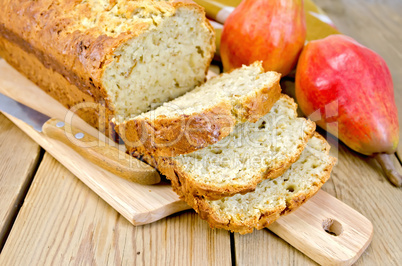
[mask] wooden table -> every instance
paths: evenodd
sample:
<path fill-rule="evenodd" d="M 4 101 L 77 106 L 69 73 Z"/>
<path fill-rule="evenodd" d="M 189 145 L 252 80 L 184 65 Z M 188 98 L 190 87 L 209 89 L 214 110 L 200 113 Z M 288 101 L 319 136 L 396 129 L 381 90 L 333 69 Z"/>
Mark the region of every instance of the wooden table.
<path fill-rule="evenodd" d="M 313 261 L 267 230 L 262 230 L 243 236 L 220 230 L 213 230 L 192 211 L 186 211 L 169 217 L 149 225 L 134 227 L 34 142 L 2 115 L 0 116 L 0 265 L 73 264 L 119 265 L 164 264 L 186 265 L 190 264 L 247 265 L 311 265 Z M 375 225 L 373 242 L 358 261 L 357 265 L 396 265 L 402 263 L 402 190 L 392 186 L 385 179 L 379 165 L 373 159 L 356 154 L 340 143 L 338 151 L 339 162 L 333 172 L 331 180 L 324 186 L 325 190 L 365 215 Z M 399 109 L 400 124 L 402 125 L 402 2 L 398 0 L 347 0 L 316 0 L 317 4 L 323 8 L 341 31 L 376 51 L 387 61 L 394 79 L 396 99 Z M 402 158 L 402 144 L 397 150 Z"/>

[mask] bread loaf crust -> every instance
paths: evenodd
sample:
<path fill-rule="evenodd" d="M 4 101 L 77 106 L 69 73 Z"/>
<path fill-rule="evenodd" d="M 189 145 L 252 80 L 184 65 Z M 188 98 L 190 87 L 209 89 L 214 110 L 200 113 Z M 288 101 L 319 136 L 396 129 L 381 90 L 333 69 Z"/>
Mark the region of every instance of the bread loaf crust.
<path fill-rule="evenodd" d="M 102 84 L 102 77 L 107 66 L 112 62 L 114 50 L 122 44 L 146 32 L 152 23 L 136 23 L 127 26 L 124 31 L 114 34 L 107 32 L 99 25 L 89 28 L 82 27 L 84 19 L 101 17 L 103 10 L 93 12 L 84 2 L 80 2 L 67 0 L 59 2 L 50 0 L 38 1 L 24 1 L 2 0 L 0 12 L 0 35 L 1 39 L 0 56 L 5 58 L 8 62 L 68 108 L 78 103 L 90 101 L 98 103 L 100 111 L 79 112 L 79 115 L 93 126 L 99 129 L 99 113 L 105 113 L 106 123 L 106 129 L 115 114 L 114 105 Z M 144 8 L 150 11 L 173 15 L 178 8 L 186 8 L 193 9 L 201 14 L 205 14 L 204 9 L 194 3 L 142 1 L 130 1 L 127 5 L 128 12 L 140 8 Z M 215 49 L 213 30 L 206 17 L 204 23 L 211 33 L 211 53 L 205 67 L 205 74 Z M 24 66 L 26 62 L 20 59 L 26 59 L 31 62 L 27 65 L 37 66 L 38 73 Z M 117 3 L 110 1 L 109 10 Z M 64 90 L 65 85 L 69 86 L 68 93 Z M 108 25 L 113 29 L 118 25 Z M 72 97 L 63 98 L 71 93 Z M 23 56 L 15 56 L 18 52 Z M 41 75 L 40 79 L 35 75 Z"/>
<path fill-rule="evenodd" d="M 126 148 L 130 154 L 143 154 L 147 153 L 157 157 L 171 157 L 183 154 L 187 154 L 206 147 L 219 141 L 230 134 L 237 120 L 244 121 L 256 122 L 267 113 L 281 96 L 280 79 L 280 74 L 277 74 L 273 86 L 260 88 L 255 95 L 246 98 L 236 110 L 240 113 L 232 114 L 233 106 L 227 102 L 221 102 L 215 106 L 208 109 L 203 112 L 190 115 L 181 114 L 173 117 L 168 117 L 160 116 L 153 120 L 139 116 L 116 126 L 116 130 L 126 144 Z"/>
<path fill-rule="evenodd" d="M 21 73 L 22 73 L 52 97 L 56 99 L 68 109 L 80 103 L 94 103 L 96 102 L 95 98 L 79 89 L 78 87 L 72 84 L 58 72 L 44 66 L 40 60 L 33 54 L 27 52 L 15 43 L 4 38 L 0 37 L 0 55 L 12 66 Z M 108 131 L 108 125 L 106 119 L 111 114 L 110 111 L 100 104 L 96 104 L 96 108 L 79 108 L 75 113 L 92 126 L 99 129 L 99 131 L 108 133 L 108 135 L 113 135 L 113 132 Z"/>

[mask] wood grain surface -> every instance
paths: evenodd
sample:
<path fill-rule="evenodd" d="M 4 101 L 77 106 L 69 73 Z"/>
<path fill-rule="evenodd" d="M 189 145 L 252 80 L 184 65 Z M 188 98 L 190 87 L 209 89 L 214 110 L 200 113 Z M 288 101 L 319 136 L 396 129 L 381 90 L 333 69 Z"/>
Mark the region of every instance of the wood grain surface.
<path fill-rule="evenodd" d="M 191 211 L 186 211 L 149 225 L 133 227 L 123 218 L 57 162 L 46 155 L 37 174 L 0 256 L 0 265 L 49 264 L 108 264 L 112 265 L 155 264 L 187 264 L 254 265 L 314 265 L 314 262 L 268 230 L 261 230 L 245 236 L 233 234 L 232 241 L 226 231 L 208 229 L 207 225 Z M 364 215 L 374 224 L 374 234 L 372 243 L 355 265 L 400 265 L 402 260 L 402 231 L 401 226 L 402 190 L 391 186 L 384 178 L 379 165 L 372 159 L 353 152 L 342 144 L 330 139 L 334 154 L 338 156 L 339 161 L 329 182 L 324 185 L 324 190 L 344 202 Z M 384 57 L 393 74 L 400 122 L 402 118 L 401 110 L 402 102 L 402 33 L 402 1 L 395 0 L 314 0 L 318 5 L 323 8 L 341 31 L 374 50 Z M 0 148 L 0 156 L 4 156 L 10 152 Z M 17 155 L 8 160 L 20 160 Z M 230 256 L 230 245 L 232 245 L 232 260 Z M 398 151 L 401 159 L 401 143 Z M 6 141 L 13 137 L 7 136 Z M 12 178 L 19 178 L 13 174 Z"/>
<path fill-rule="evenodd" d="M 374 159 L 359 155 L 340 144 L 339 149 L 339 163 L 334 169 L 332 178 L 323 188 L 345 203 L 359 211 L 374 224 L 374 235 L 372 243 L 356 265 L 399 265 L 402 260 L 402 212 L 402 190 L 389 185 L 388 181 L 383 178 L 383 173 L 379 165 Z M 355 0 L 351 1 L 345 0 L 315 0 L 315 3 L 323 9 L 341 32 L 354 38 L 361 43 L 377 52 L 385 59 L 393 77 L 395 95 L 399 116 L 399 124 L 402 126 L 402 1 L 396 0 Z M 402 142 L 400 133 L 400 140 L 397 152 L 399 158 L 402 159 Z"/>
<path fill-rule="evenodd" d="M 374 233 L 372 243 L 354 265 L 399 265 L 402 260 L 402 232 L 401 227 L 402 215 L 400 211 L 402 207 L 402 190 L 391 185 L 381 176 L 381 169 L 374 159 L 361 156 L 340 144 L 338 155 L 338 164 L 334 168 L 331 179 L 324 185 L 323 190 L 331 194 L 361 213 L 373 223 Z M 235 234 L 236 261 L 241 265 L 263 265 L 262 261 L 268 261 L 267 265 L 275 264 L 279 261 L 285 265 L 293 264 L 298 265 L 304 265 L 315 264 L 312 260 L 297 251 L 282 239 L 265 230 L 261 230 L 245 236 Z M 330 138 L 331 146 L 337 146 L 336 140 Z M 336 155 L 335 149 L 332 155 Z"/>
<path fill-rule="evenodd" d="M 3 244 L 14 219 L 25 196 L 25 194 L 30 184 L 40 158 L 40 147 L 10 121 L 0 113 L 0 200 L 0 251 Z"/>
<path fill-rule="evenodd" d="M 83 131 L 61 121 L 57 119 L 53 118 L 45 122 L 42 127 L 42 132 L 48 137 L 62 142 L 67 145 L 87 160 L 122 178 L 135 183 L 147 185 L 152 185 L 160 183 L 161 179 L 159 173 L 151 166 L 143 162 L 136 160 L 139 166 L 138 168 L 133 163 L 134 158 L 124 151 L 108 145 L 102 141 Z"/>
<path fill-rule="evenodd" d="M 331 138 L 332 154 L 338 157 L 338 165 L 335 166 L 331 179 L 324 185 L 323 189 L 366 216 L 373 223 L 374 229 L 373 240 L 371 244 L 355 265 L 400 265 L 402 260 L 402 212 L 402 189 L 391 186 L 384 176 L 381 168 L 374 159 L 357 154 Z M 326 12 L 341 32 L 354 38 L 361 43 L 379 53 L 386 61 L 392 73 L 396 100 L 398 108 L 400 125 L 402 124 L 402 1 L 394 0 L 377 1 L 359 0 L 315 0 L 314 2 Z M 280 238 L 262 229 L 246 236 L 235 235 L 236 262 L 240 265 L 306 265 L 316 264 L 307 257 L 299 252 Z M 398 156 L 402 157 L 402 145 L 401 140 L 398 147 Z M 398 163 L 396 156 L 394 162 Z"/>
<path fill-rule="evenodd" d="M 230 265 L 231 258 L 229 232 L 221 230 L 212 230 L 192 211 L 184 212 L 148 225 L 135 227 L 93 192 L 47 153 L 44 157 L 27 196 L 0 257 L 0 265 L 60 265 L 64 264 L 81 265 L 183 265 Z"/>
<path fill-rule="evenodd" d="M 350 265 L 354 263 L 365 250 L 370 243 L 373 236 L 373 225 L 368 219 L 344 203 L 329 195 L 323 191 L 318 191 L 318 193 L 299 208 L 293 213 L 283 217 L 268 227 L 269 230 L 273 232 L 321 265 Z"/>
<path fill-rule="evenodd" d="M 9 115 L 4 114 L 43 148 L 118 212 L 134 225 L 140 225 L 154 222 L 171 214 L 190 208 L 185 202 L 179 201 L 169 184 L 159 184 L 155 186 L 146 186 L 126 181 L 101 168 L 100 164 L 91 162 L 84 154 L 92 149 L 105 146 L 100 144 L 95 137 L 88 134 L 88 140 L 82 139 L 77 141 L 74 137 L 76 132 L 71 132 L 71 129 L 58 128 L 56 124 L 61 121 L 52 118 L 43 125 L 43 134 L 36 131 L 23 122 Z M 324 193 L 318 195 L 310 200 L 311 206 L 315 206 L 311 211 L 302 206 L 299 211 L 279 221 L 274 231 L 292 245 L 308 255 L 314 260 L 320 262 L 346 262 L 355 261 L 371 241 L 372 231 L 371 223 L 363 216 L 343 204 L 331 195 Z M 0 67 L 4 70 L 0 84 L 0 92 L 4 91 L 2 84 L 8 84 L 6 93 L 15 99 L 19 93 L 36 95 L 35 90 L 40 91 L 38 87 L 26 88 L 17 80 L 11 80 L 7 78 L 7 72 L 14 73 L 13 69 L 6 67 L 4 62 L 0 62 Z M 321 225 L 322 219 L 326 219 L 329 212 L 333 218 L 343 223 L 348 229 L 339 237 L 333 241 L 323 229 Z M 299 244 L 305 242 L 307 234 L 311 243 L 306 250 Z M 52 104 L 52 99 L 47 95 L 47 112 L 51 112 Z M 361 224 L 369 224 L 368 230 L 364 231 L 359 228 Z M 321 246 L 313 243 L 329 243 L 323 251 Z M 132 168 L 138 171 L 143 169 L 145 173 L 150 172 L 143 167 Z M 116 149 L 116 153 L 113 160 L 121 158 Z M 134 159 L 123 153 L 129 160 Z M 297 234 L 301 229 L 305 234 Z M 362 232 L 361 236 L 353 232 Z M 328 204 L 321 204 L 323 200 Z M 350 216 L 350 220 L 343 218 Z M 20 79 L 25 79 L 21 75 Z M 129 161 L 127 165 L 132 165 Z"/>
<path fill-rule="evenodd" d="M 142 185 L 123 179 L 88 161 L 73 149 L 62 142 L 48 137 L 43 134 L 38 132 L 24 122 L 13 117 L 7 114 L 3 114 L 47 151 L 84 183 L 134 225 L 138 225 L 150 223 L 177 212 L 191 208 L 185 202 L 181 201 L 171 188 L 170 184 L 166 182 L 162 182 L 156 185 Z M 141 167 L 137 164 L 135 167 Z"/>

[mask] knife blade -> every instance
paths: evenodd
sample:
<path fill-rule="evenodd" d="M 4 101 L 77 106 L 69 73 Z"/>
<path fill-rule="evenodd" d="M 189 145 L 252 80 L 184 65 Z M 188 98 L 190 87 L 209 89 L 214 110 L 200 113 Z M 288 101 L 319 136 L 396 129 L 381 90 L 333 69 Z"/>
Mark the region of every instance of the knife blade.
<path fill-rule="evenodd" d="M 5 112 L 25 122 L 31 126 L 39 132 L 42 132 L 42 125 L 51 118 L 18 102 L 12 99 L 5 95 L 0 94 L 0 111 Z"/>
<path fill-rule="evenodd" d="M 23 121 L 48 137 L 62 142 L 93 163 L 109 171 L 118 176 L 133 182 L 148 185 L 159 183 L 160 179 L 159 173 L 152 167 L 134 158 L 114 147 L 109 145 L 87 133 L 74 127 L 63 121 L 51 118 L 25 105 L 20 103 L 5 95 L 0 93 L 0 111 L 4 112 L 18 119 Z"/>

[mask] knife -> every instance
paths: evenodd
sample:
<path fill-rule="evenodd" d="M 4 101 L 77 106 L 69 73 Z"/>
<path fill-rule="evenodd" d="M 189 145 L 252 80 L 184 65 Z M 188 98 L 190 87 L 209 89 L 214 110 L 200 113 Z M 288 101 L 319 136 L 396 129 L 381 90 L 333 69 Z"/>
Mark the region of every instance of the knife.
<path fill-rule="evenodd" d="M 124 152 L 100 140 L 85 132 L 73 127 L 69 124 L 54 118 L 53 119 L 0 93 L 0 111 L 4 112 L 23 121 L 34 128 L 37 132 L 43 132 L 46 136 L 62 142 L 93 163 L 118 176 L 130 181 L 147 185 L 155 184 L 160 182 L 160 177 L 158 172 L 150 166 L 130 156 Z"/>

